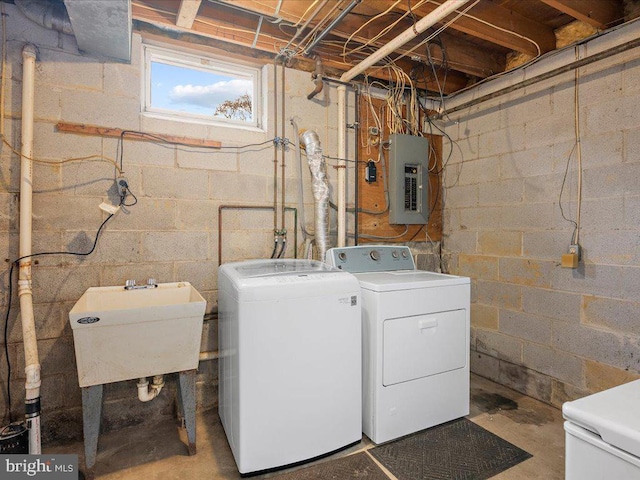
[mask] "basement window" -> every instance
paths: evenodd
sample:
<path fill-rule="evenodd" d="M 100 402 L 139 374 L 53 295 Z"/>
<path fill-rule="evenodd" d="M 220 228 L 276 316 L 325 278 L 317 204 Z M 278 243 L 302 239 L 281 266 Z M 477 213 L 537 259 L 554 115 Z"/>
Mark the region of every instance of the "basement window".
<path fill-rule="evenodd" d="M 256 68 L 232 63 L 212 57 L 188 54 L 152 46 L 144 45 L 144 55 L 143 112 L 174 120 L 252 127 L 260 127 L 260 70 Z"/>

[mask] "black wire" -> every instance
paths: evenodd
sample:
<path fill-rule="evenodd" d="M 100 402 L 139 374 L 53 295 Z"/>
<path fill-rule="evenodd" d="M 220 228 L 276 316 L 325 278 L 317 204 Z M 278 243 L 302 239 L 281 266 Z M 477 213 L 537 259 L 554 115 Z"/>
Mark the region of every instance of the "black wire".
<path fill-rule="evenodd" d="M 412 19 L 413 23 L 412 27 L 414 32 L 416 35 L 417 37 L 418 33 L 416 27 L 417 20 L 416 17 L 413 12 L 411 6 L 411 0 L 407 0 L 408 7 L 408 11 Z"/>
<path fill-rule="evenodd" d="M 568 174 L 569 166 L 571 158 L 576 147 L 575 143 L 568 157 L 564 174 L 561 188 L 559 196 L 559 205 L 562 217 L 566 221 L 574 225 L 574 230 L 572 234 L 571 242 L 573 243 L 575 238 L 575 233 L 578 227 L 577 222 L 573 220 L 566 217 L 564 211 L 562 203 L 562 197 L 566 181 Z"/>
<path fill-rule="evenodd" d="M 123 197 L 121 197 L 121 205 L 126 207 L 130 207 L 136 205 L 138 202 L 138 200 L 131 190 L 127 184 L 126 189 L 127 191 L 134 199 L 133 203 L 128 204 L 123 202 L 125 201 L 126 195 Z"/>
<path fill-rule="evenodd" d="M 11 369 L 11 365 L 9 355 L 8 340 L 8 327 L 12 297 L 12 276 L 15 264 L 15 262 L 12 262 L 10 267 L 8 283 L 8 290 L 9 294 L 8 305 L 6 312 L 4 330 L 4 334 L 5 356 L 7 364 L 7 405 L 9 417 L 9 423 L 13 422 L 11 406 L 11 391 L 10 387 Z"/>
<path fill-rule="evenodd" d="M 160 136 L 144 132 L 132 130 L 123 130 L 120 137 L 123 138 L 125 134 L 134 134 L 148 138 L 166 144 L 190 147 L 196 149 L 216 150 L 223 149 L 241 149 L 249 147 L 265 145 L 266 144 L 273 144 L 274 139 L 266 140 L 262 142 L 235 146 L 231 145 L 227 146 L 208 146 L 204 145 L 200 146 L 195 146 L 187 142 L 173 141 L 167 139 Z"/>
<path fill-rule="evenodd" d="M 162 145 L 171 145 L 176 147 L 176 150 L 192 152 L 202 150 L 209 151 L 212 153 L 217 153 L 221 150 L 230 149 L 242 150 L 251 147 L 256 147 L 265 146 L 273 143 L 274 139 L 270 139 L 259 143 L 254 143 L 236 146 L 224 146 L 222 145 L 217 147 L 211 146 L 195 146 L 188 143 L 168 140 L 160 136 L 144 132 L 132 130 L 124 130 L 120 133 L 117 145 L 116 157 L 116 161 L 120 166 L 120 172 L 123 173 L 124 139 L 125 135 L 129 134 L 133 134 L 153 140 Z M 180 148 L 182 147 L 190 147 L 188 148 Z"/>
<path fill-rule="evenodd" d="M 282 258 L 285 253 L 286 249 L 286 237 L 283 236 L 282 239 L 282 245 L 280 251 L 277 256 L 276 258 Z"/>
<path fill-rule="evenodd" d="M 409 242 L 413 241 L 418 234 L 423 230 L 426 225 L 427 224 L 423 224 L 415 233 L 408 241 Z"/>
<path fill-rule="evenodd" d="M 100 234 L 105 225 L 115 214 L 110 214 L 101 224 L 97 231 L 95 239 L 91 249 L 87 252 L 72 252 L 68 251 L 52 252 L 43 252 L 22 256 L 12 262 L 9 272 L 8 287 L 8 299 L 5 317 L 4 334 L 4 338 L 5 356 L 7 364 L 7 402 L 10 424 L 12 421 L 11 396 L 11 388 L 10 384 L 11 374 L 11 365 L 9 356 L 8 339 L 8 327 L 12 302 L 12 277 L 15 265 L 24 259 L 42 256 L 55 255 L 64 255 L 87 256 L 93 253 L 97 245 Z"/>

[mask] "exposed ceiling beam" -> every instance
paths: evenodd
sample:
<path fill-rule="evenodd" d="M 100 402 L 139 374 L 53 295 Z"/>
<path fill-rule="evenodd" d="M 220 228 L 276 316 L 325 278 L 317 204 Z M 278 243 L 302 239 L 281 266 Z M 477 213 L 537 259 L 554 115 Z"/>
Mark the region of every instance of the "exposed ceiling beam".
<path fill-rule="evenodd" d="M 473 43 L 442 33 L 447 50 L 449 65 L 459 71 L 477 77 L 483 78 L 504 70 L 505 66 L 505 59 L 501 56 L 472 44 Z M 222 0 L 218 3 L 225 3 L 261 14 L 268 15 L 273 15 L 278 5 L 278 0 L 265 0 L 258 2 L 251 0 Z M 306 9 L 305 2 L 295 1 L 284 1 L 278 14 L 280 18 L 293 23 L 298 22 Z M 333 36 L 346 40 L 358 29 L 362 20 L 348 15 L 332 32 Z M 351 41 L 362 44 L 380 31 L 376 24 L 354 36 Z M 422 48 L 407 55 L 420 57 L 422 61 L 427 61 L 426 50 Z M 375 49 L 381 48 L 393 35 L 390 35 L 370 44 Z M 412 42 L 396 50 L 400 54 L 406 54 L 417 42 Z M 366 0 L 357 8 L 369 12 L 372 0 Z M 209 6 L 220 8 L 216 3 L 210 3 Z M 385 24 L 389 22 L 388 14 L 384 20 Z"/>
<path fill-rule="evenodd" d="M 484 78 L 499 72 L 504 71 L 506 62 L 505 56 L 479 47 L 460 37 L 443 32 L 439 37 L 446 52 L 448 65 L 454 69 L 476 77 Z M 345 40 L 351 38 L 350 48 L 367 43 L 375 49 L 379 49 L 411 24 L 405 22 L 400 24 L 387 35 L 372 43 L 368 40 L 376 35 L 383 27 L 375 23 L 352 37 L 352 33 L 358 29 L 357 20 L 346 18 L 340 27 L 334 30 L 334 35 Z M 429 34 L 425 33 L 396 50 L 396 54 L 405 55 L 409 58 L 419 57 L 422 62 L 429 62 L 426 52 L 426 45 L 418 46 Z M 432 59 L 436 65 L 440 65 L 442 61 L 442 52 L 437 49 L 432 49 Z M 398 55 L 391 55 L 392 59 Z"/>
<path fill-rule="evenodd" d="M 240 45 L 251 46 L 255 37 L 256 22 L 249 23 L 251 19 L 236 19 L 220 16 L 214 19 L 206 19 L 202 16 L 196 20 L 189 31 L 196 34 L 204 35 Z M 174 23 L 177 12 L 168 9 L 171 5 L 167 3 L 162 3 L 163 9 L 158 8 L 151 2 L 136 1 L 132 5 L 133 18 L 161 26 L 177 28 Z M 280 37 L 271 37 L 270 34 L 277 34 L 275 26 L 265 25 L 256 45 L 257 49 L 273 52 L 273 41 L 280 41 Z"/>
<path fill-rule="evenodd" d="M 235 12 L 211 3 L 202 3 L 200 14 L 189 31 L 193 34 L 197 34 L 231 43 L 245 47 L 250 47 L 255 43 L 255 48 L 246 50 L 248 56 L 255 58 L 266 58 L 258 54 L 258 50 L 268 53 L 268 58 L 274 58 L 276 51 L 275 45 L 284 45 L 288 40 L 289 36 L 281 31 L 277 26 L 264 21 L 256 42 L 255 32 L 257 25 L 258 15 L 234 15 Z M 136 0 L 132 6 L 134 19 L 177 30 L 174 22 L 176 14 L 177 5 L 173 4 L 173 11 L 170 3 L 151 0 Z M 467 85 L 469 81 L 467 77 L 457 72 L 448 72 L 445 79 L 445 73 L 437 70 L 438 80 L 436 81 L 431 73 L 427 72 L 427 84 L 423 88 L 436 92 L 439 84 L 445 94 L 450 93 Z M 349 69 L 351 65 L 346 65 L 340 56 L 341 50 L 330 46 L 324 46 L 318 52 L 321 56 L 325 66 L 337 71 L 343 72 Z M 389 72 L 380 70 L 371 76 L 385 80 L 391 80 Z M 412 68 L 412 63 L 407 57 L 400 66 L 408 71 Z"/>
<path fill-rule="evenodd" d="M 232 43 L 199 33 L 195 33 L 168 28 L 170 24 L 161 25 L 157 22 L 150 23 L 138 18 L 134 18 L 133 25 L 134 30 L 147 37 L 179 46 L 187 44 L 196 49 L 205 49 L 210 52 L 242 59 L 251 58 L 263 64 L 272 62 L 276 54 L 246 46 Z M 436 93 L 438 83 L 444 87 L 443 93 L 448 94 L 468 86 L 468 79 L 454 72 L 448 75 L 445 82 L 443 78 L 439 78 L 437 83 L 430 77 L 426 86 L 420 77 L 417 82 L 419 87 Z M 291 68 L 312 73 L 315 69 L 315 60 L 304 57 L 296 57 L 291 60 Z M 337 68 L 335 64 L 327 60 L 323 65 L 325 75 L 336 78 L 340 76 L 345 70 L 344 66 Z M 378 71 L 375 77 L 386 81 L 397 80 L 391 77 L 388 71 Z M 411 68 L 411 61 L 403 59 L 399 63 L 400 67 L 407 70 Z M 313 86 L 310 79 L 309 87 Z"/>
<path fill-rule="evenodd" d="M 622 3 L 609 0 L 540 0 L 544 3 L 576 19 L 589 24 L 599 29 L 606 29 L 622 19 L 624 15 L 622 5 Z"/>
<path fill-rule="evenodd" d="M 218 0 L 214 3 L 226 4 L 238 7 L 275 18 L 281 18 L 293 23 L 298 23 L 301 19 L 303 22 L 305 18 L 301 18 L 306 12 L 308 16 L 307 8 L 310 2 L 297 0 L 262 0 L 258 1 L 252 0 Z M 321 10 L 317 17 L 320 18 L 329 11 L 332 5 L 328 5 L 325 9 Z"/>
<path fill-rule="evenodd" d="M 468 14 L 457 19 L 449 28 L 471 35 L 512 50 L 534 56 L 555 49 L 555 36 L 552 29 L 529 19 L 513 11 L 489 2 L 485 2 L 481 1 L 471 8 Z M 411 9 L 413 13 L 421 17 L 426 15 L 437 8 L 436 4 L 428 3 L 416 8 Z M 402 1 L 397 7 L 408 10 L 407 5 Z M 453 14 L 445 20 L 454 18 Z"/>
<path fill-rule="evenodd" d="M 377 50 L 365 59 L 353 67 L 342 75 L 341 80 L 345 81 L 349 81 L 359 74 L 364 72 L 395 50 L 403 46 L 409 41 L 414 39 L 445 17 L 451 12 L 458 8 L 464 7 L 470 0 L 448 0 L 437 8 L 392 39 L 384 46 Z"/>
<path fill-rule="evenodd" d="M 176 25 L 182 28 L 186 28 L 187 29 L 191 28 L 197 15 L 199 9 L 201 4 L 202 0 L 181 0 L 176 21 Z"/>

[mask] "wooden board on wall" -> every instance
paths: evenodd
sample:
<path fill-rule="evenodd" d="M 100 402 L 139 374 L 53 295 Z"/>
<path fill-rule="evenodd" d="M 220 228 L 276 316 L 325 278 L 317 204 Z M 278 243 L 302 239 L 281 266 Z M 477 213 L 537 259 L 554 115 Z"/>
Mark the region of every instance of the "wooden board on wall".
<path fill-rule="evenodd" d="M 359 236 L 358 243 L 390 242 L 405 243 L 411 241 L 425 241 L 425 230 L 431 240 L 438 241 L 442 239 L 442 187 L 441 183 L 442 155 L 442 136 L 424 134 L 431 144 L 429 163 L 429 203 L 430 213 L 428 225 L 409 225 L 407 232 L 403 234 L 406 225 L 389 225 L 389 214 L 385 209 L 386 205 L 382 167 L 382 162 L 376 163 L 377 173 L 377 181 L 371 183 L 365 182 L 365 170 L 369 160 L 379 161 L 380 149 L 388 141 L 389 131 L 385 127 L 381 133 L 382 144 L 370 145 L 368 127 L 374 125 L 367 117 L 368 101 L 361 97 L 359 125 L 359 159 L 357 179 L 358 183 L 358 198 L 359 208 L 361 212 L 358 217 L 358 230 Z M 383 153 L 387 172 L 385 178 L 389 179 L 389 152 L 385 149 Z M 374 108 L 379 111 L 385 100 L 372 98 Z M 374 239 L 359 237 L 363 234 L 389 238 L 383 239 Z"/>

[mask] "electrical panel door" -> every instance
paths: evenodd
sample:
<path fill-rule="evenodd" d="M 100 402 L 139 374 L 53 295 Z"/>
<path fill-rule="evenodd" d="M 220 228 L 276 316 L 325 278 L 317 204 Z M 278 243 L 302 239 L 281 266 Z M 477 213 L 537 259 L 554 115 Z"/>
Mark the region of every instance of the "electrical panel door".
<path fill-rule="evenodd" d="M 429 142 L 425 137 L 400 134 L 391 134 L 389 138 L 390 157 L 389 214 L 389 224 L 426 224 L 429 216 L 428 187 L 428 176 Z"/>

